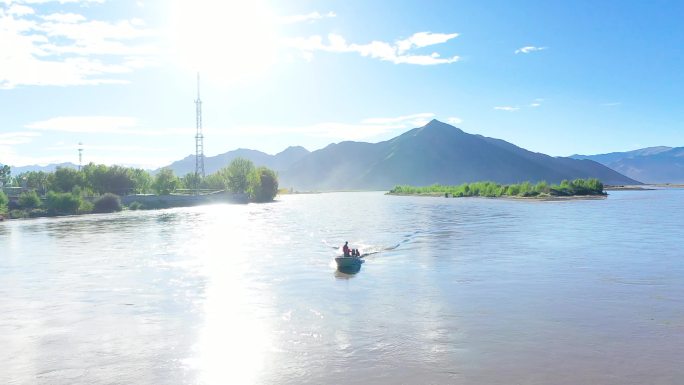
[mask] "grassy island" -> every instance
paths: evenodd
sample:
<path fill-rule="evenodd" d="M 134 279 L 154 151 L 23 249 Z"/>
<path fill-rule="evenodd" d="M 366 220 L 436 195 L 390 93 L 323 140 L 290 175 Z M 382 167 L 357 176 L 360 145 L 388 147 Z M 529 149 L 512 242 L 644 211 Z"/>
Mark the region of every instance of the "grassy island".
<path fill-rule="evenodd" d="M 455 186 L 435 185 L 419 187 L 406 185 L 396 186 L 388 193 L 392 195 L 440 195 L 456 197 L 527 197 L 536 198 L 586 196 L 605 196 L 603 183 L 594 177 L 589 179 L 576 179 L 572 181 L 564 180 L 558 185 L 551 185 L 544 181 L 534 184 L 527 182 L 506 185 L 492 182 L 482 182 L 466 183 Z"/>

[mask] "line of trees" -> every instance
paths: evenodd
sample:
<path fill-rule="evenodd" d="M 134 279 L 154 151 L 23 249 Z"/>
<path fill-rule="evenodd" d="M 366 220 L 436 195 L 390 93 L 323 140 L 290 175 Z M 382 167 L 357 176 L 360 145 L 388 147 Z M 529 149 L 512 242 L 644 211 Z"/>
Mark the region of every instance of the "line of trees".
<path fill-rule="evenodd" d="M 206 190 L 225 190 L 239 194 L 245 194 L 253 202 L 268 202 L 274 199 L 278 190 L 278 180 L 275 172 L 265 167 L 255 167 L 251 161 L 238 157 L 228 165 L 215 173 L 203 178 L 191 173 L 179 178 L 170 168 L 164 168 L 154 175 L 142 169 L 89 163 L 79 171 L 71 168 L 58 168 L 53 172 L 34 171 L 24 172 L 12 178 L 9 166 L 0 166 L 0 187 L 9 187 L 22 192 L 9 211 L 9 198 L 0 188 L 0 215 L 16 217 L 73 214 L 93 212 L 108 212 L 122 210 L 119 196 L 134 194 L 148 194 L 167 195 L 183 191 Z"/>
<path fill-rule="evenodd" d="M 476 196 L 485 197 L 498 197 L 505 196 L 528 197 L 563 196 L 605 195 L 604 186 L 598 179 L 594 178 L 588 179 L 577 179 L 570 181 L 564 180 L 558 185 L 550 185 L 544 181 L 534 184 L 527 182 L 505 185 L 492 182 L 482 182 L 466 183 L 455 186 L 435 185 L 419 187 L 406 185 L 396 186 L 388 193 L 393 194 L 417 195 L 426 194 L 448 194 L 455 197 L 472 197 Z"/>

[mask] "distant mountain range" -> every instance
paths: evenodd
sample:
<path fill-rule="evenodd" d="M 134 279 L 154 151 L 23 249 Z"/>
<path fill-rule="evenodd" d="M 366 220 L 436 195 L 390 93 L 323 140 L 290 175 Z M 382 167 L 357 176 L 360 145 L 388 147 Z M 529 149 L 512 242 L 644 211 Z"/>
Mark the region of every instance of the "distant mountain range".
<path fill-rule="evenodd" d="M 311 153 L 300 145 L 295 147 L 289 147 L 283 151 L 275 155 L 270 155 L 256 150 L 246 149 L 238 149 L 204 159 L 205 174 L 209 175 L 228 165 L 235 158 L 240 157 L 251 160 L 256 166 L 264 166 L 277 171 L 281 171 L 287 169 L 293 164 Z M 171 168 L 176 175 L 182 176 L 186 174 L 195 172 L 195 155 L 190 155 L 183 159 L 172 163 L 166 167 Z"/>
<path fill-rule="evenodd" d="M 593 160 L 609 167 L 631 178 L 639 180 L 645 183 L 684 183 L 684 147 L 671 147 L 659 146 L 624 152 L 616 152 L 604 154 L 592 155 L 573 155 L 572 158 L 577 159 L 586 159 Z"/>
<path fill-rule="evenodd" d="M 641 184 L 594 161 L 549 156 L 528 151 L 502 140 L 466 133 L 455 127 L 433 119 L 425 126 L 411 130 L 388 141 L 377 143 L 341 142 L 310 153 L 280 173 L 280 184 L 284 187 L 292 187 L 298 190 L 389 189 L 398 184 L 420 185 L 441 184 L 457 184 L 476 181 L 492 181 L 502 183 L 513 183 L 525 181 L 535 182 L 543 180 L 556 184 L 564 179 L 595 177 L 607 184 Z"/>
<path fill-rule="evenodd" d="M 551 183 L 557 183 L 564 179 L 595 177 L 610 185 L 640 184 L 638 177 L 630 178 L 600 163 L 626 159 L 612 154 L 591 156 L 555 157 L 529 151 L 502 140 L 467 133 L 455 127 L 433 119 L 426 125 L 409 131 L 388 141 L 373 143 L 345 141 L 311 152 L 302 147 L 290 147 L 274 156 L 256 150 L 239 149 L 205 159 L 205 174 L 210 174 L 226 166 L 235 158 L 242 157 L 250 160 L 258 166 L 266 166 L 278 172 L 281 186 L 301 191 L 312 190 L 333 190 L 372 189 L 385 190 L 399 184 L 420 185 L 430 185 L 436 183 L 451 185 L 477 181 L 492 181 L 500 183 L 535 182 L 544 180 Z M 167 166 L 180 176 L 195 171 L 195 156 L 191 155 Z M 665 154 L 675 149 L 663 148 L 641 150 L 640 156 Z M 13 168 L 14 175 L 29 169 L 36 170 L 35 166 Z M 45 166 L 44 171 L 51 171 L 59 165 Z M 66 163 L 58 166 L 77 168 L 74 164 Z"/>
<path fill-rule="evenodd" d="M 78 169 L 78 165 L 68 162 L 64 163 L 54 164 L 49 164 L 45 166 L 35 165 L 24 166 L 16 167 L 13 166 L 11 169 L 13 176 L 26 172 L 34 171 L 53 172 L 59 167 Z"/>

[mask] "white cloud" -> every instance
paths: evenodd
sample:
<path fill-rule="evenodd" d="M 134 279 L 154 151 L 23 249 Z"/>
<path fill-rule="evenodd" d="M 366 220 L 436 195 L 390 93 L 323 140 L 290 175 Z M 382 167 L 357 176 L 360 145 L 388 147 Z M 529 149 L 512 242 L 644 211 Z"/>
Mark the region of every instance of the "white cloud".
<path fill-rule="evenodd" d="M 72 13 L 52 13 L 52 14 L 41 16 L 41 19 L 52 22 L 68 24 L 81 22 L 87 20 L 83 15 Z"/>
<path fill-rule="evenodd" d="M 86 4 L 91 3 L 100 3 L 100 4 L 105 2 L 105 0 L 4 0 L 2 1 L 8 4 L 13 3 L 35 4 L 58 3 L 62 4 L 73 3 L 82 3 Z"/>
<path fill-rule="evenodd" d="M 73 13 L 53 13 L 43 14 L 30 7 L 11 2 L 8 8 L 0 7 L 0 41 L 4 42 L 0 58 L 0 89 L 10 89 L 20 85 L 42 85 L 57 86 L 126 83 L 126 81 L 114 75 L 125 74 L 142 67 L 156 64 L 150 57 L 158 53 L 154 46 L 142 42 L 158 35 L 156 31 L 144 27 L 139 19 L 111 21 L 88 20 L 84 15 Z M 18 2 L 26 4 L 41 4 L 49 1 L 32 0 Z"/>
<path fill-rule="evenodd" d="M 522 54 L 527 54 L 533 52 L 540 51 L 548 49 L 548 47 L 525 46 L 515 50 L 515 54 L 524 53 Z"/>
<path fill-rule="evenodd" d="M 457 117 L 448 117 L 447 119 L 447 123 L 454 125 L 462 123 L 463 121 L 461 118 Z"/>
<path fill-rule="evenodd" d="M 25 127 L 32 130 L 71 133 L 99 134 L 103 133 L 139 136 L 154 136 L 187 135 L 192 136 L 195 131 L 195 127 L 167 128 L 151 129 L 143 126 L 136 117 L 116 116 L 61 116 L 35 122 L 25 125 Z"/>
<path fill-rule="evenodd" d="M 442 33 L 419 32 L 406 39 L 397 41 L 396 44 L 398 53 L 401 54 L 413 48 L 420 48 L 432 45 L 444 43 L 460 35 L 457 33 L 446 34 Z"/>
<path fill-rule="evenodd" d="M 279 17 L 278 21 L 283 24 L 291 24 L 305 22 L 311 22 L 325 18 L 333 18 L 337 16 L 334 12 L 330 11 L 328 13 L 322 14 L 317 11 L 315 11 L 307 14 L 286 16 Z"/>
<path fill-rule="evenodd" d="M 0 146 L 4 146 L 24 144 L 32 142 L 34 138 L 41 135 L 40 133 L 32 132 L 10 132 L 6 133 L 0 133 Z"/>
<path fill-rule="evenodd" d="M 534 108 L 539 107 L 541 106 L 541 102 L 545 100 L 541 98 L 535 98 L 529 105 L 529 107 L 533 107 Z"/>
<path fill-rule="evenodd" d="M 25 126 L 26 128 L 38 130 L 78 133 L 118 133 L 129 130 L 136 127 L 138 123 L 136 118 L 130 117 L 102 116 L 71 116 L 67 117 L 57 117 L 32 123 Z"/>
<path fill-rule="evenodd" d="M 34 14 L 34 12 L 33 8 L 26 6 L 17 4 L 13 4 L 8 8 L 7 13 L 8 15 L 17 16 L 22 16 L 27 15 Z"/>
<path fill-rule="evenodd" d="M 443 58 L 436 52 L 427 55 L 421 54 L 409 54 L 408 52 L 414 49 L 444 43 L 458 36 L 456 33 L 448 34 L 425 32 L 419 32 L 406 39 L 390 43 L 382 41 L 375 41 L 365 44 L 348 44 L 342 35 L 328 34 L 328 43 L 326 44 L 321 36 L 316 35 L 305 38 L 294 38 L 284 39 L 283 42 L 286 46 L 300 50 L 305 60 L 311 60 L 315 51 L 334 52 L 338 53 L 355 52 L 363 56 L 399 64 L 432 65 L 453 63 L 460 60 L 459 56 L 454 56 Z"/>
<path fill-rule="evenodd" d="M 497 106 L 493 108 L 496 110 L 498 110 L 512 112 L 516 111 L 520 109 L 519 107 L 507 106 Z"/>

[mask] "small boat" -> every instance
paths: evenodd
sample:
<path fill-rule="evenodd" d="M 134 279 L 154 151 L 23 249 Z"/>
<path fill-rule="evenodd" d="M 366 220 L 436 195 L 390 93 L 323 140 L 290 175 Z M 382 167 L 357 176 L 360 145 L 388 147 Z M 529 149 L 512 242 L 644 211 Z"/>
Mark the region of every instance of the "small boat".
<path fill-rule="evenodd" d="M 362 257 L 356 256 L 341 256 L 335 258 L 336 263 L 338 268 L 351 268 L 356 267 L 361 265 L 364 261 Z"/>

